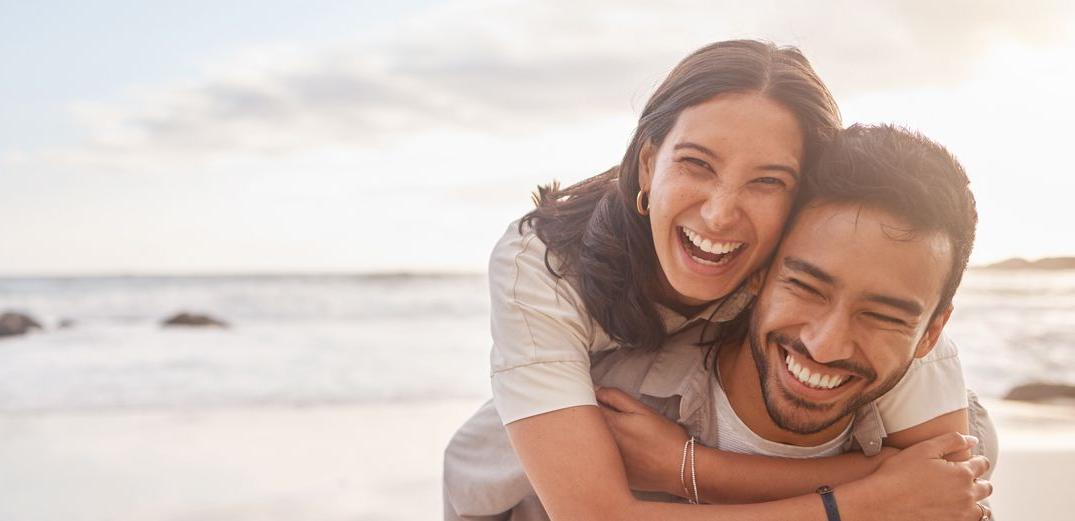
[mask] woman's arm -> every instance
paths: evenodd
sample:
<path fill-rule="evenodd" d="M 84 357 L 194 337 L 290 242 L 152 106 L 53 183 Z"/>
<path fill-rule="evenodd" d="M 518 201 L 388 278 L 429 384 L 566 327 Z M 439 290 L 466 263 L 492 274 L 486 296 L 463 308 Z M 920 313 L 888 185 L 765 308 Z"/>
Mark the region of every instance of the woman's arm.
<path fill-rule="evenodd" d="M 751 505 L 688 505 L 643 502 L 634 498 L 628 490 L 627 475 L 615 443 L 600 411 L 594 406 L 580 406 L 551 412 L 513 422 L 507 426 L 510 439 L 536 492 L 553 520 L 689 520 L 779 520 L 792 519 L 825 521 L 826 517 L 820 499 L 813 493 L 787 499 Z M 989 483 L 972 481 L 989 466 L 984 458 L 978 457 L 958 464 L 942 459 L 945 454 L 967 448 L 966 438 L 952 434 L 919 444 L 887 460 L 880 471 L 866 478 L 834 487 L 843 519 L 977 519 L 979 511 L 973 503 L 989 494 Z"/>
<path fill-rule="evenodd" d="M 706 447 L 696 449 L 697 473 L 718 477 L 712 480 L 699 480 L 699 492 L 703 499 L 713 502 L 738 503 L 764 501 L 794 496 L 812 491 L 822 484 L 835 485 L 860 479 L 874 473 L 886 459 L 902 449 L 947 433 L 968 434 L 966 409 L 961 409 L 891 435 L 885 439 L 886 446 L 877 456 L 866 456 L 858 450 L 832 457 L 805 459 L 780 458 L 724 452 Z M 971 449 L 945 456 L 949 461 L 963 461 L 971 457 Z M 735 469 L 734 476 L 727 470 Z"/>
<path fill-rule="evenodd" d="M 590 405 L 564 409 L 520 420 L 507 425 L 509 436 L 535 490 L 552 519 L 557 521 L 578 520 L 594 521 L 609 520 L 656 520 L 679 519 L 685 520 L 794 519 L 825 521 L 826 517 L 819 498 L 806 496 L 745 509 L 732 507 L 683 505 L 640 502 L 629 491 L 625 472 L 615 444 L 598 409 Z M 853 501 L 847 508 L 855 509 Z"/>
<path fill-rule="evenodd" d="M 751 503 L 791 497 L 812 492 L 819 486 L 846 483 L 871 475 L 889 457 L 899 451 L 886 447 L 878 456 L 868 457 L 857 451 L 833 457 L 805 459 L 782 458 L 732 453 L 696 445 L 696 473 L 701 500 L 713 503 Z M 602 387 L 598 393 L 606 420 L 623 458 L 630 485 L 635 489 L 665 492 L 685 497 L 679 478 L 682 448 L 688 437 L 684 429 L 620 390 Z M 949 432 L 967 433 L 966 411 L 962 409 L 892 435 L 891 446 L 901 449 Z M 971 453 L 949 455 L 949 460 L 960 461 L 969 458 Z"/>

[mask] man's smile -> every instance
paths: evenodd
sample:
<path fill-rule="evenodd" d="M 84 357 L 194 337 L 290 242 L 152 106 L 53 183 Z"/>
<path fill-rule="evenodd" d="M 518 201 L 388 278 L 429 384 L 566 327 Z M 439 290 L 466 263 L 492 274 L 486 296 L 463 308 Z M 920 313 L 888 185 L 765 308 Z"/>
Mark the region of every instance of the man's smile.
<path fill-rule="evenodd" d="M 817 389 L 832 389 L 844 383 L 849 377 L 845 375 L 827 374 L 812 371 L 795 360 L 790 353 L 786 355 L 785 363 L 788 371 L 802 383 L 810 387 Z"/>
<path fill-rule="evenodd" d="M 875 379 L 866 368 L 852 367 L 851 363 L 845 360 L 836 361 L 832 364 L 821 364 L 811 359 L 799 341 L 777 333 L 769 334 L 770 344 L 776 349 L 771 361 L 774 366 L 777 360 L 783 361 L 779 379 L 784 390 L 792 396 L 799 405 L 808 408 L 825 408 L 852 392 L 860 392 L 858 382 L 867 385 Z"/>

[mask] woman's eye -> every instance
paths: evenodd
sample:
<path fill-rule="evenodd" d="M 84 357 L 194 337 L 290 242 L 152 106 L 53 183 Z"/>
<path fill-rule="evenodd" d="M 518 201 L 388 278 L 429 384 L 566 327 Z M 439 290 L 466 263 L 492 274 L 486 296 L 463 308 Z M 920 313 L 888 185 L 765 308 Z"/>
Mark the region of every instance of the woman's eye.
<path fill-rule="evenodd" d="M 697 158 L 691 157 L 684 157 L 681 161 L 685 162 L 691 165 L 700 167 L 708 170 L 712 170 L 711 166 L 705 161 Z"/>
<path fill-rule="evenodd" d="M 755 182 L 761 184 L 771 186 L 786 186 L 785 181 L 779 178 L 773 177 L 763 177 L 755 180 Z"/>

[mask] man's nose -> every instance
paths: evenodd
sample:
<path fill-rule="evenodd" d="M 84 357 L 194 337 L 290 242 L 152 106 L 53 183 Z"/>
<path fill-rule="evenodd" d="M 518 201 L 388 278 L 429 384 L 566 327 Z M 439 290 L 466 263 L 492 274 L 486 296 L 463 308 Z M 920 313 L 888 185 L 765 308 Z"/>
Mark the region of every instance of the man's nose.
<path fill-rule="evenodd" d="M 717 186 L 708 196 L 701 209 L 701 216 L 705 223 L 713 230 L 721 230 L 735 223 L 742 215 L 740 195 L 737 191 Z"/>
<path fill-rule="evenodd" d="M 854 351 L 854 345 L 851 335 L 850 316 L 837 309 L 833 309 L 809 319 L 800 332 L 800 338 L 813 360 L 819 363 L 827 363 L 851 358 Z"/>

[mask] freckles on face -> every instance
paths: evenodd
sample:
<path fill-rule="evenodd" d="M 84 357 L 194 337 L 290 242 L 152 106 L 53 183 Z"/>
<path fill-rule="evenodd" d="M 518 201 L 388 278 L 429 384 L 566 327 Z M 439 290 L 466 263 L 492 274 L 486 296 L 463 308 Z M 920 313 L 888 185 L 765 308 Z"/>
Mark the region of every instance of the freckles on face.
<path fill-rule="evenodd" d="M 795 115 L 781 105 L 755 93 L 723 94 L 682 112 L 672 130 L 659 146 L 642 159 L 649 162 L 640 181 L 649 194 L 650 224 L 661 272 L 662 297 L 666 304 L 677 306 L 701 305 L 728 295 L 765 262 L 778 240 L 797 188 L 803 136 Z"/>

